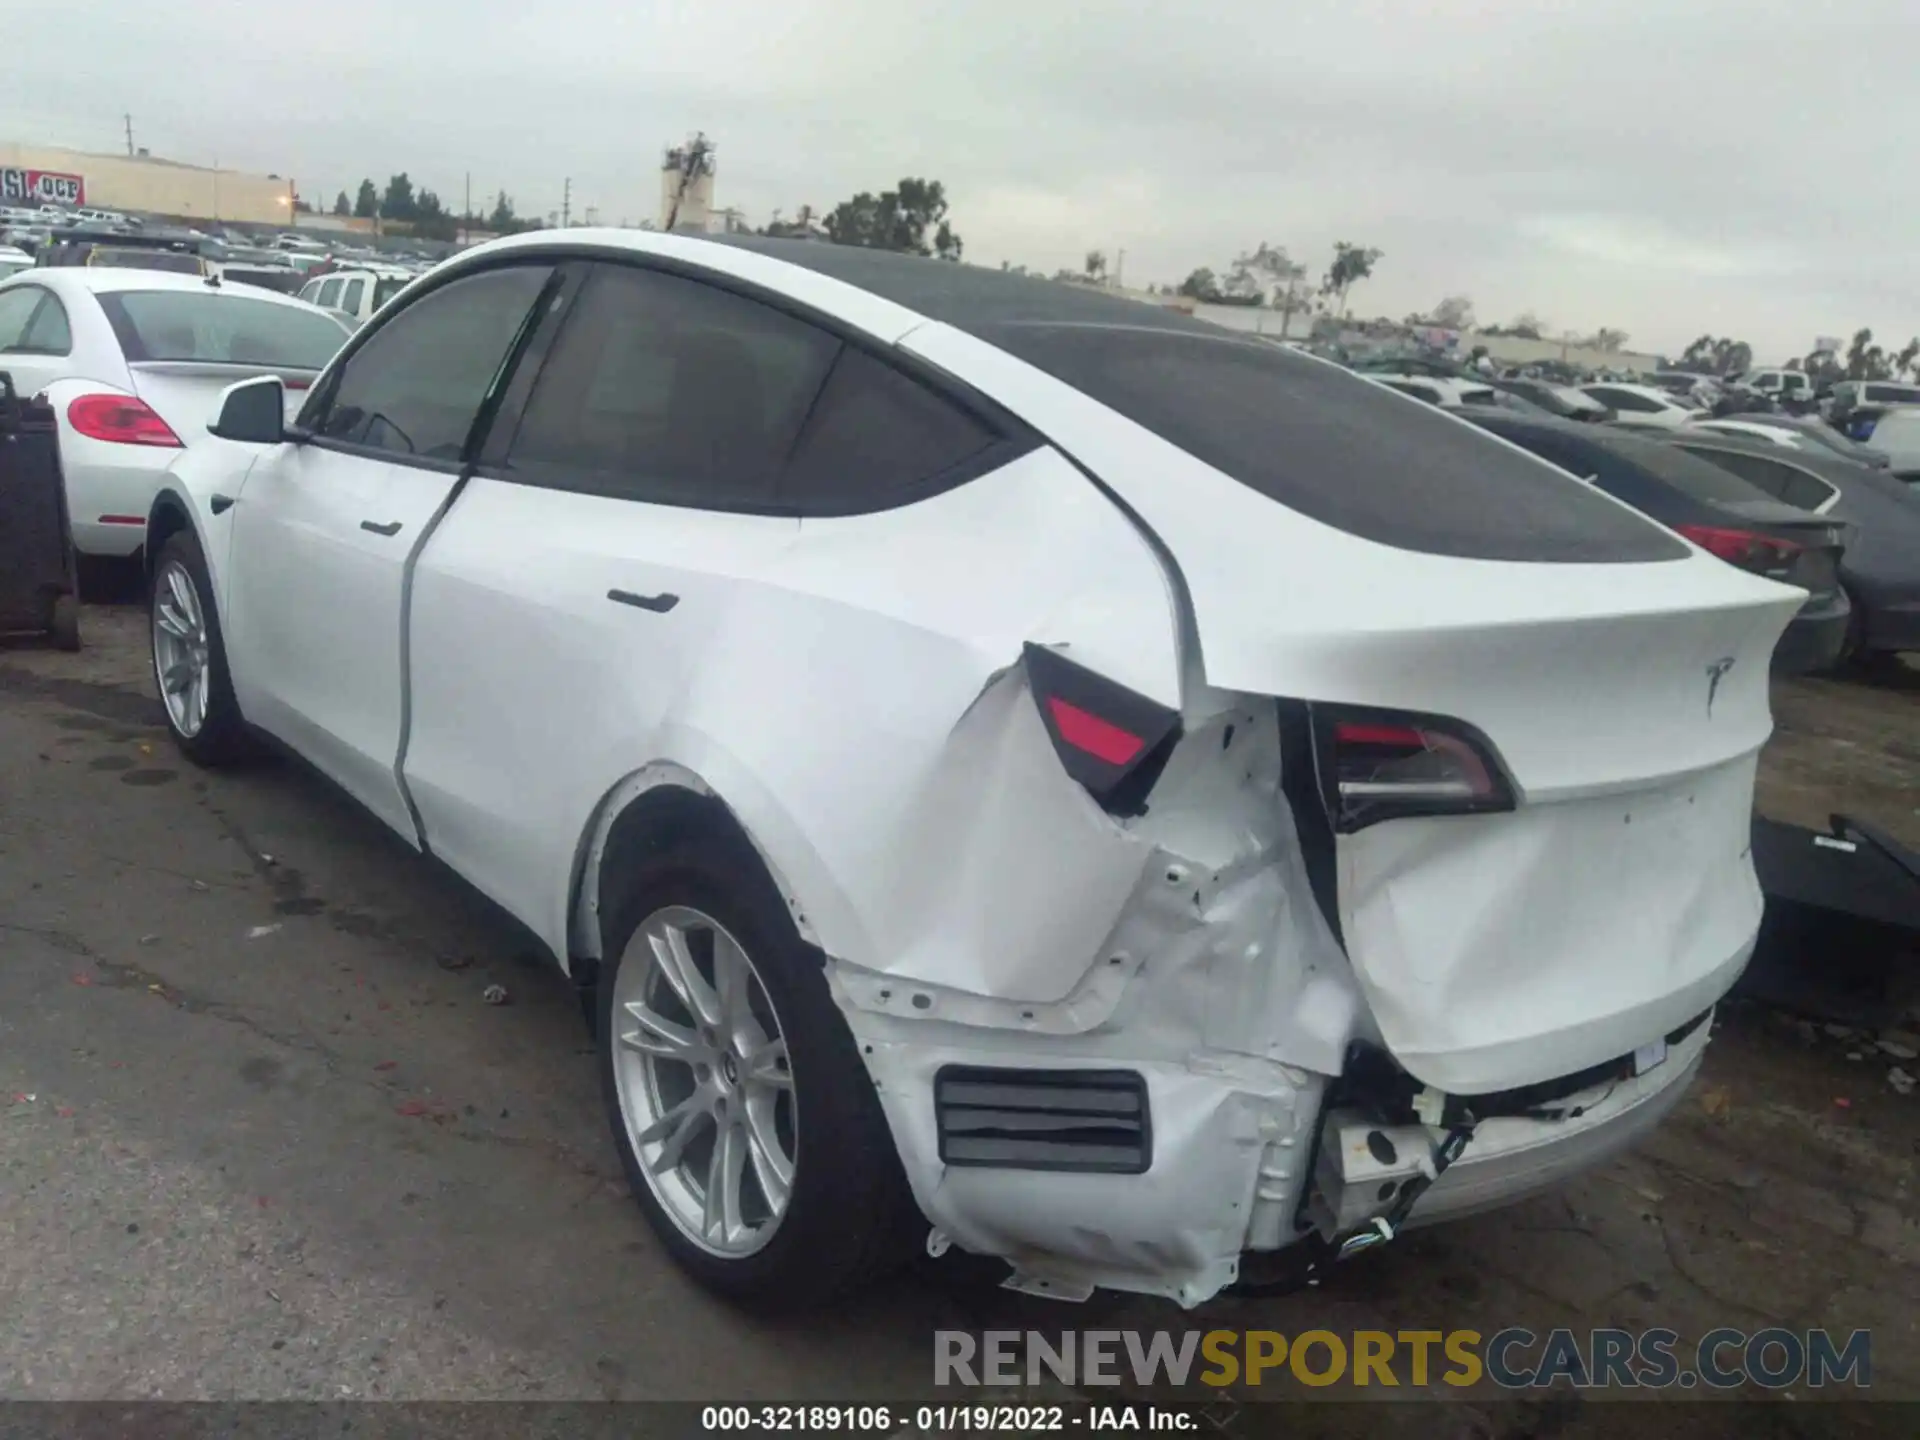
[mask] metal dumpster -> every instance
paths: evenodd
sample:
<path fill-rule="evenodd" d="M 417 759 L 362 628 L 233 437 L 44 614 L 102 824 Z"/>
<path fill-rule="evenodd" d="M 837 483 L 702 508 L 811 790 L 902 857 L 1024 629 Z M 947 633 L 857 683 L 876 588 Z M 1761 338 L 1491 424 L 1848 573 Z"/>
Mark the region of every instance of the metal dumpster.
<path fill-rule="evenodd" d="M 61 650 L 78 650 L 81 644 L 75 562 L 54 410 L 44 400 L 19 398 L 10 374 L 0 370 L 0 632 L 46 633 Z"/>

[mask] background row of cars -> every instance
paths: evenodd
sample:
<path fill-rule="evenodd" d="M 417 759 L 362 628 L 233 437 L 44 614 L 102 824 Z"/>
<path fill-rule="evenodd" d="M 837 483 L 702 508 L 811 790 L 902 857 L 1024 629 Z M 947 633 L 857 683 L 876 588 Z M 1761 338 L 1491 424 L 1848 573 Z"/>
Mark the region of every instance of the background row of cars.
<path fill-rule="evenodd" d="M 1750 392 L 1767 403 L 1723 405 L 1729 390 L 1681 371 L 1657 375 L 1646 383 L 1607 379 L 1562 383 L 1535 375 L 1486 376 L 1436 358 L 1383 356 L 1356 361 L 1350 367 L 1385 387 L 1443 409 L 1590 482 L 1740 568 L 1806 589 L 1809 597 L 1775 654 L 1775 665 L 1789 674 L 1826 670 L 1843 662 L 1920 649 L 1920 388 L 1877 382 L 1845 382 L 1834 389 L 1838 419 L 1822 419 L 1814 405 L 1780 408 L 1767 392 L 1814 396 L 1808 376 L 1785 370 L 1755 372 Z M 1876 406 L 1870 429 L 1860 415 Z"/>
<path fill-rule="evenodd" d="M 1574 473 L 1735 565 L 1804 588 L 1810 596 L 1775 657 L 1785 671 L 1814 671 L 1857 657 L 1920 649 L 1920 438 L 1920 404 L 1903 407 L 1876 382 L 1851 385 L 1839 394 L 1841 422 L 1744 404 L 1728 412 L 1701 377 L 1663 373 L 1647 384 L 1608 378 L 1566 383 L 1549 374 L 1480 375 L 1442 359 L 1409 355 L 1356 361 L 1351 368 L 1416 400 L 1454 412 L 1494 436 Z M 125 555 L 138 550 L 148 503 L 173 456 L 199 433 L 221 388 L 251 375 L 278 374 L 294 404 L 344 340 L 427 267 L 420 261 L 396 264 L 370 251 L 329 251 L 304 236 L 277 236 L 269 243 L 96 222 L 72 225 L 0 285 L 0 363 L 28 393 L 45 388 L 60 403 L 76 544 L 82 554 Z M 1868 406 L 1878 406 L 1870 445 L 1849 435 Z M 1794 371 L 1758 373 L 1763 385 L 1799 392 Z"/>

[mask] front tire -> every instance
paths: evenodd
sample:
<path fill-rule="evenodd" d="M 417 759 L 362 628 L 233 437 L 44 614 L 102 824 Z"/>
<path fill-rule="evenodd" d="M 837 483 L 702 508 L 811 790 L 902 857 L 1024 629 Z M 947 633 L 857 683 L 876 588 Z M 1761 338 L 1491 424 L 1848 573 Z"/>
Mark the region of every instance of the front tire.
<path fill-rule="evenodd" d="M 212 601 L 213 590 L 204 554 L 192 532 L 180 531 L 166 540 L 154 562 L 149 600 L 149 618 L 153 669 L 169 731 L 178 747 L 200 766 L 228 766 L 247 756 L 249 736 L 232 689 L 220 623 Z"/>
<path fill-rule="evenodd" d="M 766 1312 L 818 1306 L 866 1284 L 909 1257 L 915 1212 L 875 1090 L 824 979 L 820 956 L 802 941 L 756 853 L 739 837 L 700 833 L 642 862 L 605 930 L 604 960 L 597 983 L 599 1053 L 605 1102 L 623 1167 L 647 1220 L 678 1263 L 707 1288 Z"/>

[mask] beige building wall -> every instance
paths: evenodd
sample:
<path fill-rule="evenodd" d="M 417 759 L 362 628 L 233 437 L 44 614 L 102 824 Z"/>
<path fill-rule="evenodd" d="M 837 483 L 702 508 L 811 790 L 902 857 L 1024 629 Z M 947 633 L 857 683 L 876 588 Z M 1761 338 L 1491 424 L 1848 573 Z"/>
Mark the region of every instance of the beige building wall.
<path fill-rule="evenodd" d="M 84 179 L 87 207 L 147 213 L 191 219 L 235 221 L 284 226 L 291 224 L 294 183 L 290 180 L 198 166 L 150 157 L 103 154 L 0 141 L 0 166 L 78 174 Z"/>

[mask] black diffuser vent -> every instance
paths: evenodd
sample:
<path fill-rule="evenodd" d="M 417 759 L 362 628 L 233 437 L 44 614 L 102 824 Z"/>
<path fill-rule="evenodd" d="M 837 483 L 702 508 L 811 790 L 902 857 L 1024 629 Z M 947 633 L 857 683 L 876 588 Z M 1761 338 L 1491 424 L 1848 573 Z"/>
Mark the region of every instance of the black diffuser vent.
<path fill-rule="evenodd" d="M 1151 1168 L 1151 1129 L 1145 1080 L 1137 1072 L 1104 1070 L 1047 1070 L 946 1066 L 935 1075 L 935 1103 L 941 1161 L 949 1166 L 1139 1174 Z"/>

